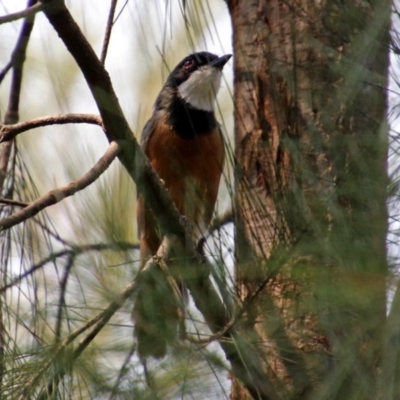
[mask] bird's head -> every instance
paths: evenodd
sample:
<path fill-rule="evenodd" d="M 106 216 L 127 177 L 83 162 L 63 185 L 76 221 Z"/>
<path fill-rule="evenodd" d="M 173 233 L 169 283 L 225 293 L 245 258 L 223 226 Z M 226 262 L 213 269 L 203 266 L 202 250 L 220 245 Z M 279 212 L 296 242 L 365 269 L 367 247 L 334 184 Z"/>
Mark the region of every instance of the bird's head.
<path fill-rule="evenodd" d="M 175 94 L 193 108 L 206 111 L 213 111 L 216 95 L 220 86 L 223 67 L 232 56 L 229 54 L 219 57 L 209 52 L 198 52 L 185 57 L 173 70 L 170 74 L 164 88 L 174 90 Z"/>

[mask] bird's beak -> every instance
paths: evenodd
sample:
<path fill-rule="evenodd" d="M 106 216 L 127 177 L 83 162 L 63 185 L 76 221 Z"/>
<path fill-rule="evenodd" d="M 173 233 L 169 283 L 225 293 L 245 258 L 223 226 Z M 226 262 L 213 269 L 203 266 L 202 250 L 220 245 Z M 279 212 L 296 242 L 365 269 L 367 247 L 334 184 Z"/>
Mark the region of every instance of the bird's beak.
<path fill-rule="evenodd" d="M 210 63 L 209 65 L 220 70 L 222 70 L 224 66 L 229 60 L 232 56 L 231 54 L 227 54 L 220 57 L 211 62 Z"/>

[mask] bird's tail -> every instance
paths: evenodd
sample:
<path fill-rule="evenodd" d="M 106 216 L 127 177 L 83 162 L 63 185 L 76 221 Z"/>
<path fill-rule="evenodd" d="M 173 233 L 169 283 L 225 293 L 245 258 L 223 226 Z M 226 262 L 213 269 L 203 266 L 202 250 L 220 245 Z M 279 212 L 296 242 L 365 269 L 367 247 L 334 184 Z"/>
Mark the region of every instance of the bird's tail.
<path fill-rule="evenodd" d="M 178 332 L 178 328 L 182 319 L 182 304 L 176 291 L 176 287 L 167 278 L 165 272 L 158 268 L 151 271 L 142 272 L 138 284 L 139 288 L 132 313 L 132 317 L 134 324 L 134 334 L 137 340 L 137 351 L 140 358 L 144 359 L 150 356 L 161 358 L 165 356 L 168 344 L 172 343 L 176 340 Z"/>

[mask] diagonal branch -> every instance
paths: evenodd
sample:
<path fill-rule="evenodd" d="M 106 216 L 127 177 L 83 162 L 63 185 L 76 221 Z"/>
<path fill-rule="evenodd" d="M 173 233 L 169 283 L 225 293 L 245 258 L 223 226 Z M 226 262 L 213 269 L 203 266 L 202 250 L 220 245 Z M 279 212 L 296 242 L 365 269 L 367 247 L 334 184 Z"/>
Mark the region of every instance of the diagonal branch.
<path fill-rule="evenodd" d="M 9 61 L 6 65 L 0 72 L 0 84 L 1 84 L 5 77 L 12 67 L 12 61 Z"/>
<path fill-rule="evenodd" d="M 60 290 L 57 313 L 56 322 L 54 332 L 55 330 L 55 343 L 58 343 L 60 341 L 62 329 L 63 316 L 64 308 L 66 310 L 66 300 L 65 296 L 66 296 L 67 285 L 71 271 L 74 265 L 76 258 L 74 254 L 70 254 L 65 263 L 63 275 L 60 282 Z"/>
<path fill-rule="evenodd" d="M 20 11 L 2 16 L 0 16 L 0 25 L 6 23 L 33 16 L 37 13 L 43 10 L 43 5 L 39 3 L 37 3 L 33 5 L 21 11 Z"/>
<path fill-rule="evenodd" d="M 0 143 L 9 141 L 15 138 L 19 134 L 29 130 L 47 126 L 51 125 L 76 124 L 82 123 L 98 125 L 98 126 L 103 127 L 102 121 L 100 116 L 91 114 L 67 114 L 63 115 L 46 116 L 33 119 L 33 120 L 26 121 L 11 125 L 0 125 Z"/>
<path fill-rule="evenodd" d="M 21 91 L 23 72 L 23 68 L 22 68 L 26 58 L 26 53 L 29 40 L 33 29 L 34 21 L 34 15 L 27 17 L 24 22 L 14 50 L 11 57 L 13 72 L 8 108 L 4 120 L 6 124 L 12 124 L 19 120 L 19 104 Z M 36 2 L 36 0 L 28 0 L 28 6 L 33 6 Z"/>
<path fill-rule="evenodd" d="M 11 282 L 7 283 L 0 287 L 0 294 L 21 282 L 24 279 L 31 275 L 36 271 L 42 268 L 47 264 L 54 261 L 59 258 L 66 257 L 66 256 L 75 258 L 81 254 L 94 251 L 98 252 L 107 250 L 110 251 L 122 251 L 139 250 L 139 245 L 134 243 L 126 242 L 114 242 L 112 243 L 108 243 L 86 244 L 77 246 L 73 244 L 70 249 L 65 249 L 51 254 L 37 263 L 33 265 L 26 271 L 13 279 Z"/>
<path fill-rule="evenodd" d="M 29 204 L 30 203 L 19 201 L 20 200 L 15 200 L 7 198 L 0 197 L 0 204 L 11 206 L 27 207 Z"/>
<path fill-rule="evenodd" d="M 120 152 L 121 148 L 116 142 L 111 142 L 106 152 L 95 165 L 84 175 L 80 178 L 72 182 L 65 186 L 52 190 L 23 209 L 1 220 L 0 221 L 0 231 L 4 230 L 23 222 L 35 215 L 48 206 L 58 203 L 65 198 L 73 195 L 79 191 L 85 188 L 98 179 L 101 174 L 107 169 Z"/>

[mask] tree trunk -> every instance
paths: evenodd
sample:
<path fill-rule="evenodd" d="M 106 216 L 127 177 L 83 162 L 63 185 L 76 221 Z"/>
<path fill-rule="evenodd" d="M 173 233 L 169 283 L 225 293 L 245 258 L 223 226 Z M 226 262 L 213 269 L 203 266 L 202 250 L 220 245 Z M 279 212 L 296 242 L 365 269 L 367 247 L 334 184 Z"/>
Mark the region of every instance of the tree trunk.
<path fill-rule="evenodd" d="M 265 371 L 283 398 L 302 399 L 308 398 L 350 399 L 379 398 L 376 380 L 382 342 L 381 333 L 386 314 L 385 284 L 388 271 L 385 246 L 387 226 L 386 203 L 386 153 L 387 149 L 386 96 L 390 15 L 390 2 L 386 0 L 359 1 L 355 0 L 334 1 L 230 0 L 228 4 L 232 20 L 235 61 L 235 109 L 237 221 L 236 249 L 237 253 L 236 280 L 239 297 L 247 307 L 240 327 L 255 326 L 257 334 L 253 341 L 264 355 Z M 238 381 L 234 381 L 231 399 L 250 398 Z"/>

